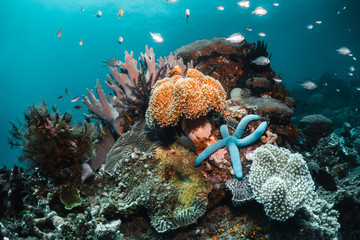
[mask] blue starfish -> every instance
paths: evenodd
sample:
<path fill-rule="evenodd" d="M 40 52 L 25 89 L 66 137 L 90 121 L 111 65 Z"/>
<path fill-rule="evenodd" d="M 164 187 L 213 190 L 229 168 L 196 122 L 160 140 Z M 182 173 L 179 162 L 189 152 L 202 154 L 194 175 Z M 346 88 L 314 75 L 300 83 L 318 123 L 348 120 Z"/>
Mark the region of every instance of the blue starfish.
<path fill-rule="evenodd" d="M 255 142 L 262 136 L 265 131 L 267 127 L 267 122 L 262 122 L 255 131 L 245 138 L 240 138 L 242 137 L 247 126 L 251 121 L 258 120 L 260 116 L 254 115 L 247 115 L 241 120 L 232 136 L 230 136 L 228 128 L 225 124 L 220 127 L 220 132 L 223 139 L 216 142 L 206 148 L 196 159 L 195 166 L 199 166 L 201 162 L 207 158 L 219 149 L 224 147 L 228 147 L 231 161 L 235 175 L 239 180 L 243 176 L 241 164 L 240 160 L 240 156 L 238 147 L 244 147 L 249 145 Z"/>

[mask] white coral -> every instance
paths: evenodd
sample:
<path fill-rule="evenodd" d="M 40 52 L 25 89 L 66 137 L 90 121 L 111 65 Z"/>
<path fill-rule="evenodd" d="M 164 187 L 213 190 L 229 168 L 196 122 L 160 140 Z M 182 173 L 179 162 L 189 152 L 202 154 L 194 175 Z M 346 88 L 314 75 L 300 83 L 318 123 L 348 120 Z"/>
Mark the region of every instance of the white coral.
<path fill-rule="evenodd" d="M 264 205 L 265 214 L 273 219 L 283 221 L 293 216 L 299 207 L 301 207 L 308 195 L 314 191 L 314 184 L 305 161 L 300 154 L 292 154 L 289 150 L 272 145 L 267 144 L 258 148 L 252 153 L 247 155 L 247 158 L 253 161 L 249 175 L 249 181 L 256 199 L 260 203 Z"/>

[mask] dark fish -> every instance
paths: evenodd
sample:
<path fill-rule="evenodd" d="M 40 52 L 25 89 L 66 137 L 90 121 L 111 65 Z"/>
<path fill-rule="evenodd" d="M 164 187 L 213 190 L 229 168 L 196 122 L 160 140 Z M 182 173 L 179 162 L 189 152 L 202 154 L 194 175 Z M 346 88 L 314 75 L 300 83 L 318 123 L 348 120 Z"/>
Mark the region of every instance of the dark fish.
<path fill-rule="evenodd" d="M 72 102 L 76 102 L 80 97 L 81 96 L 77 96 L 75 97 L 70 101 Z"/>
<path fill-rule="evenodd" d="M 66 95 L 69 95 L 69 92 L 67 88 L 65 88 L 65 91 Z"/>
<path fill-rule="evenodd" d="M 190 151 L 194 152 L 196 151 L 196 147 L 189 137 L 188 137 L 182 133 L 181 136 L 177 135 L 176 136 L 176 142 L 177 142 L 181 145 L 186 149 Z"/>
<path fill-rule="evenodd" d="M 60 39 L 62 36 L 62 31 L 60 27 L 57 33 L 57 37 Z"/>
<path fill-rule="evenodd" d="M 112 67 L 120 67 L 121 65 L 121 61 L 114 57 L 112 58 L 107 62 L 104 61 L 102 62 L 109 66 Z"/>
<path fill-rule="evenodd" d="M 75 106 L 73 107 L 79 110 L 83 109 L 83 107 L 79 105 L 77 105 Z"/>
<path fill-rule="evenodd" d="M 60 101 L 61 100 L 63 96 L 62 95 L 58 97 L 57 100 L 58 101 Z"/>

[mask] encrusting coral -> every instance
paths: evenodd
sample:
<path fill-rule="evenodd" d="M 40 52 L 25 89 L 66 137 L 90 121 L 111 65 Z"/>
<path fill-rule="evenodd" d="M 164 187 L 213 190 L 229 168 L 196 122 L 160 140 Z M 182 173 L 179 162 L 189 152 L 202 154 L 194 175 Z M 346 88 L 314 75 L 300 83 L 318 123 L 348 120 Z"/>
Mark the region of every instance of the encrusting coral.
<path fill-rule="evenodd" d="M 186 77 L 182 79 L 181 75 L 175 75 L 171 78 L 167 78 L 157 81 L 152 91 L 148 108 L 146 112 L 146 124 L 153 127 L 158 126 L 163 127 L 176 125 L 183 116 L 186 119 L 195 119 L 205 115 L 211 110 L 223 111 L 225 106 L 226 93 L 219 82 L 211 77 L 205 76 L 200 72 L 194 69 L 188 69 Z"/>

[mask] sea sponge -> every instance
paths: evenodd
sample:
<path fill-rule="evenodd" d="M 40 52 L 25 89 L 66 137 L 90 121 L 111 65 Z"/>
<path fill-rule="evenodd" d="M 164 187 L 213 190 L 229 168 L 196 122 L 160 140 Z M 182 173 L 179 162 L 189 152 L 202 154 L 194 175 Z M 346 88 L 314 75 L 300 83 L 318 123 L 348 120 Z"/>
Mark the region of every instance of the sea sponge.
<path fill-rule="evenodd" d="M 158 126 L 163 127 L 176 125 L 182 116 L 187 119 L 195 119 L 207 114 L 207 112 L 213 109 L 220 112 L 224 111 L 225 105 L 226 94 L 220 82 L 208 76 L 205 76 L 200 72 L 194 69 L 189 69 L 185 78 L 183 78 L 179 75 L 175 75 L 170 78 L 165 78 L 156 82 L 151 94 L 149 105 L 146 114 L 146 121 L 147 125 L 153 127 Z"/>

